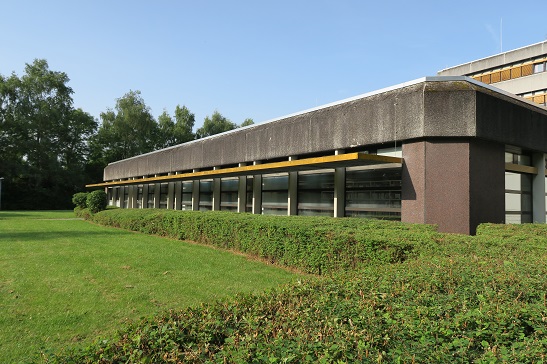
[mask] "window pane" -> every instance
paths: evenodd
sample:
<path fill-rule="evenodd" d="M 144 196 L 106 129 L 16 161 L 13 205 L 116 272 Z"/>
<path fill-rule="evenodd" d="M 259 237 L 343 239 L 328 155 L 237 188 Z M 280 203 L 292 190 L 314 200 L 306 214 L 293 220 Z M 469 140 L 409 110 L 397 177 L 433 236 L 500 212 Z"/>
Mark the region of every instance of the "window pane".
<path fill-rule="evenodd" d="M 239 178 L 231 178 L 229 179 L 222 179 L 221 184 L 220 209 L 224 211 L 237 211 L 238 197 L 238 192 Z"/>
<path fill-rule="evenodd" d="M 298 178 L 298 215 L 316 215 L 333 216 L 334 212 L 334 175 L 333 171 L 328 173 L 306 174 L 300 174 Z"/>
<path fill-rule="evenodd" d="M 212 210 L 213 190 L 213 182 L 214 181 L 210 180 L 199 181 L 199 210 L 202 211 L 207 211 Z"/>
<path fill-rule="evenodd" d="M 401 208 L 401 168 L 390 168 L 388 169 L 380 169 L 356 171 L 348 171 L 346 174 L 346 216 L 360 216 L 364 217 L 400 220 Z"/>
<path fill-rule="evenodd" d="M 165 209 L 167 208 L 168 188 L 168 183 L 161 183 L 160 186 L 160 198 L 159 207 L 163 209 Z"/>
<path fill-rule="evenodd" d="M 288 203 L 288 175 L 283 175 L 279 176 L 264 176 L 262 180 L 262 213 L 266 214 L 287 215 Z"/>
<path fill-rule="evenodd" d="M 147 207 L 150 208 L 154 208 L 154 200 L 155 184 L 152 184 L 148 185 L 148 192 Z"/>

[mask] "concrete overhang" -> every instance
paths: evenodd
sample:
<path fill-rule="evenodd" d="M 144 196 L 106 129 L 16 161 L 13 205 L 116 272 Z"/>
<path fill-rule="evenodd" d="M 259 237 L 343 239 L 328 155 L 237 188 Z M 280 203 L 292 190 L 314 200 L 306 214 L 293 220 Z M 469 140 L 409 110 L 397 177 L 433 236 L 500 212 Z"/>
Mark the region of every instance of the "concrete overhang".
<path fill-rule="evenodd" d="M 508 92 L 463 76 L 448 77 L 427 77 L 379 90 L 261 123 L 111 163 L 104 170 L 103 181 L 129 180 L 144 176 L 173 174 L 178 171 L 209 170 L 215 167 L 232 166 L 242 163 L 251 164 L 256 161 L 264 161 L 286 159 L 290 156 L 303 158 L 307 155 L 316 154 L 328 155 L 336 150 L 372 149 L 404 144 L 408 141 L 430 138 L 476 138 L 536 151 L 547 151 L 547 109 Z"/>
<path fill-rule="evenodd" d="M 355 152 L 351 153 L 329 156 L 310 158 L 253 165 L 209 170 L 154 177 L 140 178 L 106 182 L 86 185 L 87 188 L 100 187 L 107 187 L 148 183 L 174 182 L 179 181 L 209 178 L 235 177 L 239 176 L 285 172 L 303 171 L 344 167 L 384 165 L 387 164 L 402 165 L 404 159 L 396 157 L 385 156 Z"/>

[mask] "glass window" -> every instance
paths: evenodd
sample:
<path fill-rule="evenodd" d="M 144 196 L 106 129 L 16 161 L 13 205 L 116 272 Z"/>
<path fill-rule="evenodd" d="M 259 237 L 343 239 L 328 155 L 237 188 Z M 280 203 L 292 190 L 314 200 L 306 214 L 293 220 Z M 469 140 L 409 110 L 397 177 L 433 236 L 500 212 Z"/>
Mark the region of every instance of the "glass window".
<path fill-rule="evenodd" d="M 205 211 L 212 210 L 213 192 L 213 180 L 200 180 L 199 183 L 199 211 Z"/>
<path fill-rule="evenodd" d="M 113 189 L 112 187 L 108 187 L 107 190 L 107 200 L 109 205 L 114 205 L 113 196 Z"/>
<path fill-rule="evenodd" d="M 123 208 L 128 208 L 129 206 L 129 187 L 127 186 L 123 186 L 125 187 L 121 187 L 121 190 L 123 194 Z"/>
<path fill-rule="evenodd" d="M 534 73 L 540 73 L 545 71 L 545 63 L 536 63 L 538 64 L 534 64 Z"/>
<path fill-rule="evenodd" d="M 532 222 L 532 180 L 533 176 L 529 174 L 524 174 L 509 172 L 505 172 L 505 211 L 506 223 L 528 223 Z"/>
<path fill-rule="evenodd" d="M 512 152 L 505 152 L 505 163 L 518 164 L 520 165 L 531 166 L 532 160 L 531 161 L 531 156 L 528 154 Z"/>
<path fill-rule="evenodd" d="M 396 220 L 400 220 L 401 216 L 401 168 L 387 168 L 383 169 L 371 169 L 352 171 L 346 171 L 346 216 L 355 216 Z"/>
<path fill-rule="evenodd" d="M 298 181 L 298 215 L 315 215 L 334 216 L 334 173 L 332 172 L 327 173 L 299 174 Z"/>
<path fill-rule="evenodd" d="M 148 192 L 147 207 L 150 208 L 154 208 L 154 202 L 155 188 L 155 184 L 151 184 L 149 185 L 148 186 Z"/>
<path fill-rule="evenodd" d="M 163 209 L 165 209 L 167 208 L 168 190 L 168 183 L 161 183 L 160 186 L 160 200 L 159 207 Z"/>
<path fill-rule="evenodd" d="M 239 178 L 225 178 L 221 180 L 221 186 L 220 207 L 221 211 L 237 211 L 238 199 L 238 192 Z"/>
<path fill-rule="evenodd" d="M 182 185 L 181 190 L 182 188 L 181 197 L 181 210 L 192 210 L 192 199 L 193 181 L 184 181 L 186 182 L 182 182 Z"/>
<path fill-rule="evenodd" d="M 288 174 L 283 175 L 265 176 L 262 179 L 262 213 L 264 214 L 287 215 L 288 207 Z"/>
<path fill-rule="evenodd" d="M 137 208 L 142 208 L 143 204 L 143 185 L 138 185 L 137 188 Z"/>
<path fill-rule="evenodd" d="M 253 186 L 254 180 L 252 176 L 247 176 L 246 181 L 246 203 L 245 212 L 249 212 L 250 213 L 252 212 L 253 194 Z"/>

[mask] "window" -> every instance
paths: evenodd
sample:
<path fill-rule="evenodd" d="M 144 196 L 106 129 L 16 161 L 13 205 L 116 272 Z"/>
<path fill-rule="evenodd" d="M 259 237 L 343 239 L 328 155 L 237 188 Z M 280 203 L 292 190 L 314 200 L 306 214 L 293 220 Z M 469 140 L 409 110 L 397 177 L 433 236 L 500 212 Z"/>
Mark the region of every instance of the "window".
<path fill-rule="evenodd" d="M 199 211 L 207 211 L 212 210 L 213 192 L 213 180 L 199 180 Z"/>
<path fill-rule="evenodd" d="M 287 215 L 288 207 L 288 173 L 283 175 L 276 175 L 264 176 L 262 180 L 262 214 Z"/>
<path fill-rule="evenodd" d="M 329 172 L 327 173 L 320 173 L 306 174 L 300 173 L 298 179 L 298 215 L 315 215 L 334 216 L 334 172 Z"/>
<path fill-rule="evenodd" d="M 168 189 L 168 183 L 161 183 L 160 186 L 160 200 L 159 207 L 163 209 L 167 209 Z"/>
<path fill-rule="evenodd" d="M 534 64 L 534 68 L 533 73 L 540 73 L 545 71 L 545 62 L 541 62 L 543 63 L 538 63 Z"/>
<path fill-rule="evenodd" d="M 254 180 L 252 176 L 247 176 L 246 181 L 246 201 L 245 212 L 252 213 L 253 199 L 253 188 Z"/>
<path fill-rule="evenodd" d="M 221 211 L 237 211 L 238 205 L 238 192 L 239 178 L 223 178 L 221 181 L 221 186 L 220 207 Z"/>
<path fill-rule="evenodd" d="M 395 220 L 400 220 L 401 216 L 401 168 L 382 168 L 380 169 L 350 170 L 346 171 L 346 203 L 345 212 L 346 216 L 354 216 Z"/>
<path fill-rule="evenodd" d="M 155 188 L 155 184 L 149 184 L 148 187 L 147 206 L 147 208 L 154 208 L 154 200 Z"/>
<path fill-rule="evenodd" d="M 532 222 L 532 175 L 510 172 L 505 172 L 505 215 L 506 223 L 528 223 Z"/>
<path fill-rule="evenodd" d="M 193 181 L 184 181 L 186 182 L 182 182 L 182 185 L 181 190 L 182 188 L 181 197 L 181 210 L 192 210 L 192 199 Z"/>
<path fill-rule="evenodd" d="M 143 206 L 143 185 L 138 185 L 137 188 L 137 208 L 142 208 Z"/>
<path fill-rule="evenodd" d="M 123 192 L 123 208 L 128 208 L 129 206 L 129 186 L 124 186 L 126 187 L 121 187 L 121 191 Z"/>

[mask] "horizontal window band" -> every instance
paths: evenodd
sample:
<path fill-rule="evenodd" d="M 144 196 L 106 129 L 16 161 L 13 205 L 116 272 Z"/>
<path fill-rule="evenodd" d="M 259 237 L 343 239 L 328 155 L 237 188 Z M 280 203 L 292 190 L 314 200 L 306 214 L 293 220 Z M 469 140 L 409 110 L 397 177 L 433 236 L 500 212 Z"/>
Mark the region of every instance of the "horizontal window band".
<path fill-rule="evenodd" d="M 170 182 L 184 180 L 192 180 L 206 178 L 212 178 L 229 177 L 258 174 L 264 174 L 280 172 L 289 172 L 329 168 L 373 165 L 380 164 L 392 164 L 401 166 L 403 162 L 403 158 L 385 156 L 357 152 L 337 155 L 303 159 L 237 167 L 224 168 L 163 176 L 114 181 L 85 185 L 89 188 L 128 185 L 132 184 L 153 183 Z"/>

